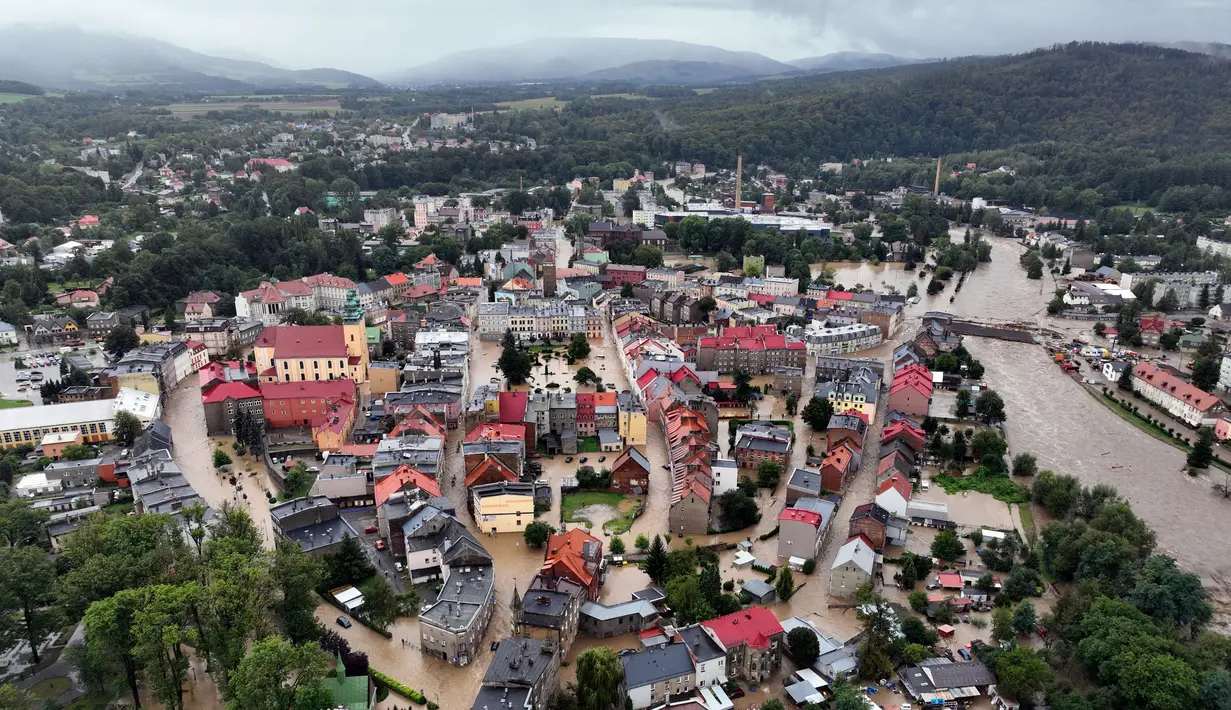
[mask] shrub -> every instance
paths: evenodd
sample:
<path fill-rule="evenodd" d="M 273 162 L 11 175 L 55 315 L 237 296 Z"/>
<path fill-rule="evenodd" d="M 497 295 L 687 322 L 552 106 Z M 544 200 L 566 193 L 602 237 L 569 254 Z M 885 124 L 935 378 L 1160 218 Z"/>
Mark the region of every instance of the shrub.
<path fill-rule="evenodd" d="M 411 688 L 385 674 L 375 670 L 370 670 L 370 675 L 378 686 L 383 686 L 409 699 L 413 702 L 419 705 L 425 705 L 427 702 L 426 697 L 419 691 Z"/>
<path fill-rule="evenodd" d="M 802 570 L 803 574 L 808 575 L 812 574 L 815 570 L 816 566 L 816 563 L 814 559 L 809 559 L 805 561 Z"/>

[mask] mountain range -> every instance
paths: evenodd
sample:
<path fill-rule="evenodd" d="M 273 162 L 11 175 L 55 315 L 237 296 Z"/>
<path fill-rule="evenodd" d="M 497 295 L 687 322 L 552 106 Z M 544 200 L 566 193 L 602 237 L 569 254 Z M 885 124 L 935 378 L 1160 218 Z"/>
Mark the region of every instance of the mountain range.
<path fill-rule="evenodd" d="M 157 40 L 85 31 L 73 28 L 20 25 L 0 26 L 0 77 L 28 82 L 50 88 L 80 90 L 159 86 L 183 90 L 215 92 L 250 90 L 254 88 L 376 88 L 381 82 L 359 74 L 328 68 L 297 70 L 281 69 L 265 63 L 210 56 Z"/>

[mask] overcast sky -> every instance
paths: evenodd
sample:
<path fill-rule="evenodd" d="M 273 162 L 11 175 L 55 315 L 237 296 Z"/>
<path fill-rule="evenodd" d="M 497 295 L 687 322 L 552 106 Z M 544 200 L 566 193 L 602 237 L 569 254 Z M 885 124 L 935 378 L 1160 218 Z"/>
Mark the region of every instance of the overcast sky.
<path fill-rule="evenodd" d="M 914 57 L 937 57 L 1022 51 L 1059 42 L 1083 39 L 1114 41 L 1231 41 L 1231 0 L 462 0 L 458 2 L 411 0 L 369 0 L 354 3 L 315 0 L 0 0 L 0 22 L 60 23 L 154 37 L 199 51 L 239 58 L 261 59 L 288 68 L 332 67 L 376 75 L 399 71 L 458 50 L 498 46 L 527 40 L 571 36 L 629 37 L 679 40 L 761 53 L 781 61 L 844 50 L 885 52 Z"/>

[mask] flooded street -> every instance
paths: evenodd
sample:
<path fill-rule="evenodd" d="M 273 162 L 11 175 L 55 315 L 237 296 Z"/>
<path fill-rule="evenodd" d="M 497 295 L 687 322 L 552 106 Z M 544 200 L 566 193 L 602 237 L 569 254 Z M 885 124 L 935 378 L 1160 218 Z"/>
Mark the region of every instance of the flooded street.
<path fill-rule="evenodd" d="M 1215 596 L 1216 614 L 1222 621 L 1231 615 L 1231 559 L 1208 555 L 1208 541 L 1231 535 L 1231 506 L 1211 493 L 1208 480 L 1190 478 L 1183 471 L 1183 453 L 1124 422 L 1057 369 L 1041 347 L 968 337 L 964 344 L 986 367 L 985 381 L 1005 397 L 1010 455 L 1028 451 L 1038 456 L 1040 467 L 1078 476 L 1085 485 L 1113 484 L 1158 534 L 1159 549 L 1175 556 L 1183 566 L 1201 574 Z M 971 320 L 1025 323 L 1088 337 L 1091 323 L 1049 318 L 1044 310 L 1055 285 L 1049 274 L 1041 281 L 1029 281 L 1017 260 L 1025 248 L 1013 241 L 992 238 L 992 263 L 980 265 L 955 295 L 954 285 L 907 308 L 906 325 L 879 347 L 859 355 L 889 359 L 893 348 L 913 333 L 923 312 L 946 311 Z M 322 603 L 316 617 L 369 655 L 371 666 L 418 690 L 444 708 L 469 708 L 492 655 L 486 644 L 472 664 L 461 669 L 419 653 L 417 618 L 399 619 L 389 641 L 358 624 L 347 630 L 336 626 L 337 609 Z M 798 616 L 811 620 L 825 633 L 845 640 L 861 630 L 853 610 L 828 606 L 846 601 L 829 597 L 829 570 L 856 507 L 872 499 L 884 406 L 867 432 L 863 462 L 833 520 L 813 575 L 796 574 L 797 595 L 771 608 L 779 618 Z M 174 430 L 177 462 L 199 493 L 215 507 L 234 499 L 235 491 L 211 467 L 210 452 L 218 443 L 205 436 L 204 417 L 194 379 L 171 394 L 164 417 Z M 511 634 L 515 592 L 524 589 L 541 565 L 544 550 L 526 547 L 520 534 L 486 535 L 475 533 L 496 564 L 496 610 L 485 638 L 490 643 Z M 823 445 L 798 416 L 793 419 L 797 442 L 778 488 L 757 493 L 763 519 L 754 527 L 727 535 L 693 535 L 695 546 L 751 540 L 754 556 L 777 564 L 777 538 L 757 539 L 776 527 L 786 481 L 792 468 L 804 466 L 807 444 Z M 629 389 L 610 324 L 588 358 L 569 367 L 562 355 L 541 357 L 529 383 L 515 389 L 535 391 L 550 383 L 580 391 L 572 376 L 584 365 L 599 374 L 610 390 Z M 671 482 L 660 423 L 649 421 L 646 454 L 652 468 L 645 512 L 622 537 L 630 552 L 637 534 L 652 536 L 666 531 Z M 831 264 L 839 284 L 883 290 L 891 286 L 904 293 L 912 282 L 923 292 L 928 281 L 896 264 Z M 440 483 L 466 525 L 475 530 L 466 510 L 463 462 L 456 452 L 464 430 L 450 431 Z M 599 601 L 610 604 L 622 602 L 651 583 L 636 566 L 611 568 Z M 544 480 L 552 487 L 552 510 L 539 519 L 560 528 L 560 479 L 575 475 L 577 465 L 560 456 L 542 459 Z M 472 389 L 494 378 L 500 343 L 483 343 L 474 338 L 471 345 L 470 380 Z M 261 466 L 257 475 L 243 477 L 249 510 L 270 541 L 273 536 L 261 485 L 270 485 Z M 968 499 L 950 501 L 954 509 L 1004 525 L 1020 522 L 1015 513 L 995 502 Z M 636 647 L 635 635 L 609 639 L 577 638 L 561 671 L 561 686 L 576 678 L 572 660 L 583 650 L 597 646 Z M 720 574 L 738 585 L 761 574 L 732 566 L 734 552 L 720 553 Z M 786 419 L 782 398 L 767 396 L 758 405 L 761 419 Z M 610 465 L 619 453 L 585 454 L 596 468 Z M 928 533 L 913 528 L 908 548 L 926 547 Z M 729 445 L 725 420 L 714 434 L 725 454 Z M 561 240 L 556 259 L 564 267 L 573 248 Z M 805 375 L 805 404 L 814 374 L 814 362 L 809 362 Z M 590 532 L 608 543 L 599 519 Z M 759 692 L 736 706 L 742 708 L 767 696 Z M 684 540 L 672 537 L 671 548 L 683 547 Z M 936 491 L 925 498 L 942 501 L 944 494 Z M 777 682 L 768 685 L 773 693 L 781 692 Z"/>

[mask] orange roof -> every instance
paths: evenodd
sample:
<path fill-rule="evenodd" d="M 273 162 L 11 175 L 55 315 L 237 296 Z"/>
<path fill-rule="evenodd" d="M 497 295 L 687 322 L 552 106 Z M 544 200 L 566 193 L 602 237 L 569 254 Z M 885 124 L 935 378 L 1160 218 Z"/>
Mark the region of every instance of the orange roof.
<path fill-rule="evenodd" d="M 389 476 L 375 484 L 375 503 L 377 507 L 383 505 L 392 494 L 408 487 L 417 487 L 432 496 L 440 496 L 441 493 L 437 482 L 426 475 L 407 465 L 402 465 Z"/>
<path fill-rule="evenodd" d="M 843 471 L 848 470 L 852 456 L 851 450 L 844 446 L 841 446 L 828 452 L 823 461 L 822 466 L 833 466 Z"/>
<path fill-rule="evenodd" d="M 517 474 L 501 461 L 494 457 L 488 456 L 479 464 L 474 469 L 468 473 L 465 479 L 465 484 L 468 488 L 480 480 L 489 472 L 494 471 L 502 478 L 507 481 L 516 481 L 518 478 Z"/>
<path fill-rule="evenodd" d="M 454 279 L 453 284 L 460 287 L 481 287 L 483 283 L 483 279 L 478 277 L 467 277 Z"/>
<path fill-rule="evenodd" d="M 399 286 L 409 284 L 409 278 L 404 273 L 399 272 L 384 276 L 385 281 L 391 286 Z"/>
<path fill-rule="evenodd" d="M 883 481 L 877 489 L 877 495 L 884 493 L 890 489 L 896 489 L 903 499 L 909 500 L 912 492 L 912 486 L 900 472 L 895 472 Z"/>
<path fill-rule="evenodd" d="M 554 534 L 549 537 L 546 555 L 542 571 L 559 576 L 566 576 L 588 587 L 592 586 L 595 577 L 586 568 L 584 556 L 585 545 L 589 542 L 597 543 L 601 554 L 602 542 L 581 529 L 572 529 L 560 534 Z"/>
<path fill-rule="evenodd" d="M 378 444 L 348 444 L 341 447 L 339 453 L 353 455 L 359 457 L 366 457 L 370 458 L 374 456 L 378 448 Z"/>
<path fill-rule="evenodd" d="M 469 443 L 478 441 L 482 439 L 501 440 L 512 440 L 525 441 L 525 427 L 519 424 L 495 423 L 486 422 L 481 424 L 464 437 L 464 441 Z"/>
<path fill-rule="evenodd" d="M 596 407 L 601 406 L 617 406 L 617 392 L 596 392 L 594 395 L 594 402 Z"/>

